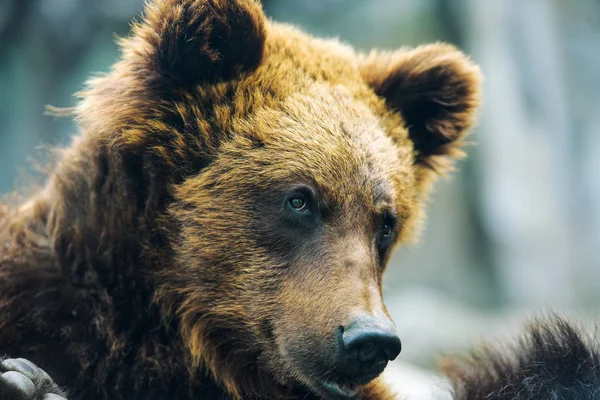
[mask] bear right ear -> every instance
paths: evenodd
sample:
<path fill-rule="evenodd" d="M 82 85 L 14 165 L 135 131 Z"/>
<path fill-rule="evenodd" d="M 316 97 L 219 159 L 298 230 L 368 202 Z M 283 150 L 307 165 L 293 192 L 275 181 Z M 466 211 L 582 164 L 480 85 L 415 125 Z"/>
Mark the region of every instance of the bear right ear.
<path fill-rule="evenodd" d="M 438 43 L 418 47 L 411 50 L 402 49 L 395 52 L 383 52 L 375 51 L 360 58 L 360 71 L 363 77 L 376 94 L 385 99 L 387 105 L 402 116 L 415 152 L 415 165 L 428 171 L 443 173 L 451 166 L 453 159 L 461 156 L 460 148 L 463 139 L 473 125 L 480 104 L 481 74 L 478 67 L 452 45 Z"/>
<path fill-rule="evenodd" d="M 261 62 L 266 35 L 265 16 L 259 3 L 253 0 L 151 0 L 146 7 L 143 21 L 134 25 L 132 37 L 121 42 L 125 54 L 137 63 L 141 63 L 144 70 L 151 74 L 148 78 L 157 78 L 179 86 L 191 86 L 196 84 L 228 80 L 243 72 L 255 70 Z"/>

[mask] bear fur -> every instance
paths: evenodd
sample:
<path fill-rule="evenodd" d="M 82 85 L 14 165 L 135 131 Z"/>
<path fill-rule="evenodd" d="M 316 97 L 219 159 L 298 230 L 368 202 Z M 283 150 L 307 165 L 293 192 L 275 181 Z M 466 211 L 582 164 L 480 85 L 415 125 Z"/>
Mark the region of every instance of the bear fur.
<path fill-rule="evenodd" d="M 133 24 L 131 36 L 120 40 L 121 58 L 108 73 L 91 78 L 72 112 L 81 132 L 61 151 L 44 187 L 29 197 L 0 206 L 0 353 L 31 360 L 68 391 L 70 400 L 201 399 L 287 399 L 338 398 L 323 390 L 322 380 L 331 378 L 333 332 L 358 312 L 389 319 L 381 296 L 381 278 L 393 246 L 415 237 L 432 182 L 451 168 L 474 121 L 479 104 L 481 75 L 477 67 L 455 47 L 438 43 L 411 49 L 359 53 L 336 40 L 315 39 L 293 27 L 268 20 L 254 0 L 154 0 L 148 3 L 142 20 Z M 390 399 L 394 397 L 377 377 L 363 378 L 358 399 Z M 311 217 L 297 216 L 286 208 L 290 192 L 315 199 Z"/>
<path fill-rule="evenodd" d="M 546 319 L 531 321 L 524 335 L 516 342 L 500 345 L 487 345 L 474 350 L 469 356 L 445 360 L 443 370 L 450 380 L 454 389 L 453 398 L 457 400 L 477 400 L 481 399 L 500 400 L 538 400 L 553 399 L 576 400 L 591 400 L 600 398 L 600 344 L 597 338 L 563 318 L 555 316 Z"/>

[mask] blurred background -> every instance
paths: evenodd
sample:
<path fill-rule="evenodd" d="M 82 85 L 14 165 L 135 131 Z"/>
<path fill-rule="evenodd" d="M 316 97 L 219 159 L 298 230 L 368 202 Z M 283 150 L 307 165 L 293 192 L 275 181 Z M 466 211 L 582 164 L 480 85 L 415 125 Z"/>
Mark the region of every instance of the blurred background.
<path fill-rule="evenodd" d="M 397 368 L 433 369 L 440 354 L 460 353 L 483 338 L 496 338 L 515 333 L 526 317 L 556 310 L 584 321 L 598 320 L 600 296 L 600 59 L 600 0 L 263 0 L 265 11 L 276 20 L 294 23 L 317 35 L 338 37 L 362 50 L 374 47 L 394 48 L 441 40 L 456 44 L 481 65 L 485 78 L 484 107 L 468 158 L 459 164 L 460 171 L 438 185 L 428 210 L 428 217 L 420 246 L 398 248 L 390 265 L 385 282 L 387 304 L 402 337 L 404 350 Z M 72 107 L 75 93 L 91 73 L 106 71 L 118 56 L 114 35 L 126 35 L 130 19 L 140 14 L 143 0 L 0 0 L 0 193 L 8 193 L 30 177 L 32 168 L 42 153 L 39 146 L 62 144 L 77 130 L 72 121 L 44 116 L 45 105 Z"/>

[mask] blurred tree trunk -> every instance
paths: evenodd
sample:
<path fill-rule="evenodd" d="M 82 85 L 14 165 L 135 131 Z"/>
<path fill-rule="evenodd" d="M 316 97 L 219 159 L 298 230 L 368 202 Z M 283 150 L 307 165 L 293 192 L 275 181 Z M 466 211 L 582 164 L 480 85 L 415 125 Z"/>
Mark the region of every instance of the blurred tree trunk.
<path fill-rule="evenodd" d="M 569 214 L 573 190 L 569 177 L 573 170 L 571 159 L 568 112 L 563 67 L 558 49 L 557 25 L 555 11 L 551 2 L 509 0 L 498 2 L 471 0 L 473 12 L 472 32 L 474 53 L 488 79 L 485 82 L 485 102 L 478 142 L 482 197 L 488 229 L 495 243 L 494 250 L 498 273 L 510 303 L 537 307 L 551 304 L 555 308 L 573 306 L 575 296 L 574 273 L 580 265 L 571 255 L 573 231 Z"/>

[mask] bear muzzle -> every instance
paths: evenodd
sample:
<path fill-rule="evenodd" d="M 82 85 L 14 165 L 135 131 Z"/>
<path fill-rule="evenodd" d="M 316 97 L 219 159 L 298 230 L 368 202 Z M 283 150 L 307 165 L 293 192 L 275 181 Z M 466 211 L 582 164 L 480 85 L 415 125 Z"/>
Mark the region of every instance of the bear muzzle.
<path fill-rule="evenodd" d="M 357 319 L 346 326 L 340 328 L 338 332 L 337 359 L 337 370 L 340 376 L 336 379 L 332 376 L 323 383 L 323 388 L 335 399 L 349 399 L 354 398 L 359 394 L 361 386 L 368 383 L 382 373 L 389 361 L 394 360 L 401 351 L 401 341 L 396 333 L 393 322 L 386 318 L 377 318 L 368 316 Z"/>

